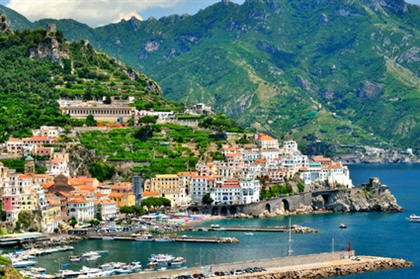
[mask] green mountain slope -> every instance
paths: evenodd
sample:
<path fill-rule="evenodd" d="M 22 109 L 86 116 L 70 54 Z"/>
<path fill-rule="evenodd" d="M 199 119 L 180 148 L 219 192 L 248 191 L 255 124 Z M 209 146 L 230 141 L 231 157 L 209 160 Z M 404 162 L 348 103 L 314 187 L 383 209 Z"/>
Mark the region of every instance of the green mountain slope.
<path fill-rule="evenodd" d="M 134 70 L 116 59 L 96 50 L 86 42 L 82 41 L 69 43 L 63 37 L 62 33 L 53 29 L 46 30 L 38 29 L 34 31 L 11 31 L 7 29 L 9 22 L 2 15 L 0 23 L 0 77 L 0 143 L 11 136 L 20 137 L 31 135 L 30 129 L 44 125 L 83 125 L 83 121 L 73 119 L 61 114 L 56 100 L 60 97 L 70 98 L 99 99 L 105 96 L 112 96 L 116 98 L 125 98 L 129 96 L 136 96 L 139 100 L 160 102 L 161 106 L 172 105 L 164 100 L 159 86 L 140 72 Z"/>
<path fill-rule="evenodd" d="M 141 22 L 135 19 L 94 29 L 87 29 L 78 34 L 70 27 L 62 26 L 65 37 L 87 39 L 95 46 L 106 52 L 116 56 L 132 66 L 141 69 L 160 83 L 167 98 L 188 103 L 203 102 L 251 127 L 271 132 L 282 139 L 290 138 L 298 139 L 308 152 L 339 144 L 411 147 L 420 153 L 420 109 L 419 47 L 420 43 L 420 6 L 408 5 L 401 0 L 370 0 L 330 1 L 308 0 L 296 1 L 274 0 L 249 0 L 240 5 L 224 1 L 207 8 L 192 16 L 173 16 Z"/>

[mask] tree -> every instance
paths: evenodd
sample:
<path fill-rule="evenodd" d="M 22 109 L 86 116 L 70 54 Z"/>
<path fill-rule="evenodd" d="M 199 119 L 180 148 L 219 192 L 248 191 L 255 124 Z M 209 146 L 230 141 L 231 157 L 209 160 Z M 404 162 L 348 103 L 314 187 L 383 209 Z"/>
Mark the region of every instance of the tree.
<path fill-rule="evenodd" d="M 100 181 L 103 182 L 103 181 L 111 179 L 114 174 L 116 173 L 114 165 L 105 163 L 103 162 L 95 162 L 89 165 L 89 171 L 92 176 L 96 178 Z"/>
<path fill-rule="evenodd" d="M 138 123 L 139 124 L 144 124 L 142 123 L 149 124 L 156 124 L 157 120 L 157 117 L 155 116 L 146 116 L 139 118 Z"/>
<path fill-rule="evenodd" d="M 105 104 L 111 104 L 112 102 L 111 98 L 109 94 L 107 94 L 105 100 L 102 102 Z"/>
<path fill-rule="evenodd" d="M 90 116 L 89 114 L 86 118 L 86 121 L 85 122 L 87 126 L 96 126 L 97 122 L 94 118 L 94 116 L 90 114 Z"/>
<path fill-rule="evenodd" d="M 74 228 L 78 222 L 76 221 L 78 220 L 72 219 L 69 224 L 70 224 L 71 227 Z"/>
<path fill-rule="evenodd" d="M 208 205 L 212 204 L 214 200 L 210 197 L 210 193 L 206 193 L 203 197 L 202 200 L 202 204 L 206 204 Z"/>
<path fill-rule="evenodd" d="M 89 223 L 92 225 L 90 226 L 98 226 L 100 223 L 100 221 L 96 219 L 92 219 L 92 221 L 91 219 Z"/>

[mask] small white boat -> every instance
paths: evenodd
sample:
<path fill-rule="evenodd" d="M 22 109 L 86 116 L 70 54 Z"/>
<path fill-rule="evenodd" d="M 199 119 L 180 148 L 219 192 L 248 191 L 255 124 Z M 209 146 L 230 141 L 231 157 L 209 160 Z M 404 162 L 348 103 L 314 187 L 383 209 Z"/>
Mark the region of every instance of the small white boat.
<path fill-rule="evenodd" d="M 255 234 L 252 232 L 245 232 L 244 235 L 248 236 L 252 236 Z"/>
<path fill-rule="evenodd" d="M 33 266 L 38 262 L 31 260 L 12 260 L 12 266 L 16 268 L 24 268 L 29 266 Z"/>
<path fill-rule="evenodd" d="M 169 263 L 170 266 L 175 267 L 179 267 L 185 264 L 186 262 L 186 260 L 182 257 L 176 257 L 175 259 L 170 262 Z"/>
<path fill-rule="evenodd" d="M 73 262 L 77 262 L 81 260 L 81 257 L 79 256 L 71 255 L 73 256 L 69 256 L 69 261 Z"/>
<path fill-rule="evenodd" d="M 154 241 L 154 239 L 150 237 L 142 237 L 134 239 L 137 241 L 144 242 L 149 242 Z"/>
<path fill-rule="evenodd" d="M 87 261 L 93 261 L 98 259 L 102 256 L 98 255 L 93 255 L 91 256 L 86 258 Z"/>
<path fill-rule="evenodd" d="M 339 227 L 339 228 L 343 229 L 348 227 L 344 224 L 340 224 Z"/>
<path fill-rule="evenodd" d="M 102 240 L 114 240 L 114 238 L 110 236 L 106 236 L 102 237 Z"/>
<path fill-rule="evenodd" d="M 420 222 L 420 216 L 414 215 L 416 214 L 412 214 L 406 219 L 409 220 L 411 222 L 416 223 Z"/>
<path fill-rule="evenodd" d="M 173 239 L 172 239 L 168 237 L 163 237 L 161 238 L 155 238 L 155 242 L 173 242 Z"/>

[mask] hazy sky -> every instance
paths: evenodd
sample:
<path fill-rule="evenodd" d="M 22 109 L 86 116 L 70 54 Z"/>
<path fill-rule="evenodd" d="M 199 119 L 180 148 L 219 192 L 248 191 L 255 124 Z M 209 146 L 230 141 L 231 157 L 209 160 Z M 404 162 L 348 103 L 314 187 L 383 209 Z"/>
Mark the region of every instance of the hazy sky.
<path fill-rule="evenodd" d="M 43 18 L 54 18 L 58 19 L 67 18 L 71 18 L 94 27 L 120 21 L 123 18 L 127 19 L 133 16 L 140 18 L 146 19 L 152 16 L 158 18 L 169 15 L 176 14 L 194 14 L 199 10 L 220 1 L 221 0 L 0 0 L 0 4 L 4 5 L 22 14 L 30 20 L 33 21 Z M 406 2 L 412 3 L 420 5 L 420 0 L 406 0 Z M 230 0 L 236 3 L 243 3 L 245 0 Z"/>

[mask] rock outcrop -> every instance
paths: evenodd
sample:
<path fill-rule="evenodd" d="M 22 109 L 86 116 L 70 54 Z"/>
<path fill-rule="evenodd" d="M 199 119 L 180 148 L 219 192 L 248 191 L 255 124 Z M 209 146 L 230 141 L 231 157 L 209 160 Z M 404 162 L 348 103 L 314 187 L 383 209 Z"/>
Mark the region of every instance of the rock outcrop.
<path fill-rule="evenodd" d="M 356 187 L 344 190 L 344 189 L 331 194 L 326 202 L 321 195 L 319 195 L 314 197 L 312 201 L 314 210 L 325 210 L 335 212 L 402 212 L 403 208 L 397 204 L 395 197 L 390 192 L 388 187 L 379 183 L 379 180 L 371 182 L 369 185 L 364 185 L 360 187 Z"/>
<path fill-rule="evenodd" d="M 58 64 L 64 68 L 64 64 L 63 60 L 71 58 L 69 52 L 63 50 L 58 38 L 57 37 L 57 32 L 55 24 L 47 24 L 45 37 L 43 41 L 29 51 L 29 57 L 33 59 L 48 59 L 53 62 Z"/>

